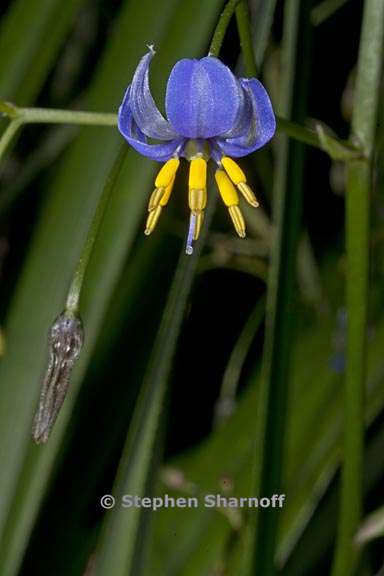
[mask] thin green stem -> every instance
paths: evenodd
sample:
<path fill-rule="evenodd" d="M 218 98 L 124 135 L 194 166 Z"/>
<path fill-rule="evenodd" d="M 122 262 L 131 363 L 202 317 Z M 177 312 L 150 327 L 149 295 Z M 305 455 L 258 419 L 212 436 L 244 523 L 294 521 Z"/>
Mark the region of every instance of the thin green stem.
<path fill-rule="evenodd" d="M 3 133 L 0 139 L 0 160 L 5 154 L 8 148 L 13 140 L 15 136 L 22 124 L 22 123 L 19 119 L 15 119 L 10 122 Z"/>
<path fill-rule="evenodd" d="M 257 74 L 257 68 L 253 46 L 250 15 L 247 2 L 246 0 L 242 0 L 236 8 L 236 16 L 241 48 L 246 74 L 250 77 L 255 77 Z"/>
<path fill-rule="evenodd" d="M 237 391 L 243 366 L 253 340 L 265 316 L 265 298 L 261 297 L 258 301 L 243 328 L 229 358 L 224 374 L 218 400 L 215 407 L 217 424 L 221 424 L 230 416 L 235 405 Z"/>
<path fill-rule="evenodd" d="M 273 221 L 275 232 L 271 248 L 267 289 L 266 326 L 262 365 L 262 376 L 260 384 L 256 417 L 255 446 L 254 493 L 271 495 L 282 493 L 286 430 L 290 386 L 292 347 L 293 343 L 292 336 L 295 330 L 295 298 L 297 253 L 301 229 L 301 210 L 304 180 L 305 149 L 302 144 L 282 138 L 277 143 L 277 160 L 275 172 Z M 311 30 L 308 25 L 310 0 L 290 0 L 285 4 L 284 15 L 283 50 L 284 56 L 284 73 L 282 81 L 282 112 L 300 121 L 306 118 L 308 70 L 310 65 L 311 41 Z M 279 510 L 269 509 L 251 516 L 252 557 L 246 573 L 274 576 L 277 571 L 274 562 L 280 518 Z"/>
<path fill-rule="evenodd" d="M 117 115 L 114 113 L 102 113 L 96 112 L 74 111 L 54 109 L 34 108 L 18 108 L 19 113 L 23 123 L 45 123 L 64 124 L 81 125 L 106 126 L 115 127 L 117 124 Z"/>
<path fill-rule="evenodd" d="M 347 299 L 347 363 L 344 398 L 344 441 L 338 533 L 332 576 L 343 576 L 347 574 L 354 574 L 359 562 L 359 552 L 354 540 L 362 516 L 363 504 L 363 472 L 362 468 L 364 441 L 364 394 L 365 378 L 367 310 L 369 279 L 369 228 L 370 194 L 372 183 L 372 152 L 374 143 L 379 92 L 384 30 L 384 0 L 366 0 L 364 10 L 357 71 L 355 105 L 352 121 L 352 137 L 361 143 L 366 155 L 366 160 L 353 160 L 347 164 L 346 205 Z"/>
<path fill-rule="evenodd" d="M 325 0 L 318 4 L 312 9 L 311 16 L 311 20 L 314 26 L 317 26 L 321 24 L 325 21 L 348 2 L 348 0 Z"/>
<path fill-rule="evenodd" d="M 128 149 L 124 146 L 118 155 L 105 184 L 94 215 L 89 228 L 86 239 L 79 258 L 68 293 L 66 303 L 66 311 L 71 315 L 78 315 L 80 298 L 82 290 L 85 275 L 96 239 L 109 201 L 110 196 L 120 172 L 122 164 Z"/>
<path fill-rule="evenodd" d="M 25 108 L 17 107 L 12 104 L 0 100 L 0 113 L 9 118 L 10 122 L 3 133 L 0 139 L 0 163 L 13 140 L 21 127 L 26 124 L 40 123 L 47 124 L 60 124 L 117 127 L 117 115 L 114 113 L 105 113 L 63 110 L 57 109 L 33 108 Z"/>
<path fill-rule="evenodd" d="M 218 57 L 220 52 L 225 35 L 227 29 L 230 21 L 235 11 L 237 6 L 241 0 L 229 0 L 224 9 L 219 19 L 214 32 L 211 42 L 209 50 L 209 55 Z"/>
<path fill-rule="evenodd" d="M 336 160 L 362 158 L 364 154 L 362 148 L 349 141 L 343 140 L 331 135 L 324 130 L 323 124 L 318 121 L 314 121 L 316 129 L 307 128 L 295 122 L 289 121 L 277 115 L 277 131 L 284 134 L 297 141 L 322 150 L 328 153 L 330 157 Z"/>

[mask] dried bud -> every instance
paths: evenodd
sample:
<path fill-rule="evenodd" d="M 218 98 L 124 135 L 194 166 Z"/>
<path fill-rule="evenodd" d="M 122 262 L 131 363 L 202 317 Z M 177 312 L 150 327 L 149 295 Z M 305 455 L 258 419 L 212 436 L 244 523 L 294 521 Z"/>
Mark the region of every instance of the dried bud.
<path fill-rule="evenodd" d="M 69 380 L 75 361 L 79 355 L 83 344 L 83 329 L 81 320 L 77 317 L 64 312 L 54 321 L 49 334 L 49 362 L 42 386 L 39 403 L 34 420 L 32 432 L 33 439 L 38 443 L 46 442 L 65 398 L 68 388 Z"/>

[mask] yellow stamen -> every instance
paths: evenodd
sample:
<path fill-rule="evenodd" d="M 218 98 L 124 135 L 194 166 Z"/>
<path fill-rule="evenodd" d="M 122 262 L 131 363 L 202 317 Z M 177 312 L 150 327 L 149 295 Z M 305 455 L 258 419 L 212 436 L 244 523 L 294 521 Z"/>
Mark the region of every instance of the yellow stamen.
<path fill-rule="evenodd" d="M 155 188 L 166 188 L 171 182 L 175 175 L 181 161 L 177 158 L 172 158 L 165 163 L 162 167 L 157 175 L 155 182 Z"/>
<path fill-rule="evenodd" d="M 246 183 L 246 177 L 244 173 L 238 164 L 232 159 L 225 156 L 220 160 L 225 170 L 232 181 L 237 187 L 244 197 L 247 202 L 251 205 L 255 207 L 260 206 L 253 192 L 250 187 Z"/>
<path fill-rule="evenodd" d="M 207 201 L 207 193 L 205 188 L 203 189 L 189 189 L 189 206 L 192 211 L 201 211 L 205 209 Z"/>
<path fill-rule="evenodd" d="M 237 192 L 234 186 L 231 181 L 223 170 L 219 169 L 215 171 L 215 177 L 219 190 L 221 196 L 224 202 L 227 207 L 239 204 L 239 197 Z"/>
<path fill-rule="evenodd" d="M 159 205 L 161 200 L 165 193 L 165 188 L 161 187 L 162 188 L 155 188 L 151 195 L 148 206 L 148 210 L 149 212 L 153 210 Z"/>
<path fill-rule="evenodd" d="M 207 167 L 207 161 L 200 157 L 192 159 L 190 164 L 189 179 L 189 189 L 206 189 Z"/>
<path fill-rule="evenodd" d="M 147 235 L 151 234 L 155 227 L 157 223 L 163 207 L 167 205 L 174 185 L 175 179 L 174 175 L 167 187 L 156 188 L 153 192 L 150 198 L 148 209 L 149 213 L 146 224 L 145 233 Z"/>
<path fill-rule="evenodd" d="M 156 225 L 162 210 L 162 206 L 158 206 L 152 210 L 149 214 L 147 218 L 145 232 L 144 230 L 145 235 L 150 235 L 154 229 Z"/>
<path fill-rule="evenodd" d="M 247 202 L 254 207 L 258 207 L 259 203 L 256 198 L 251 188 L 244 182 L 237 184 L 237 187 Z"/>
<path fill-rule="evenodd" d="M 160 206 L 166 206 L 168 202 L 173 189 L 174 184 L 175 180 L 175 176 L 174 176 L 170 183 L 166 188 L 164 194 L 161 198 L 160 202 Z"/>
<path fill-rule="evenodd" d="M 221 158 L 221 162 L 225 170 L 232 181 L 236 185 L 240 184 L 238 183 L 246 182 L 246 177 L 244 173 L 238 164 L 232 159 L 225 156 Z"/>
<path fill-rule="evenodd" d="M 207 202 L 206 182 L 207 178 L 207 161 L 201 157 L 191 159 L 189 175 L 189 191 L 188 196 L 189 202 L 189 206 L 191 210 L 190 228 L 187 243 L 187 252 L 188 254 L 192 253 L 192 240 L 197 240 L 201 230 L 203 219 L 203 212 L 206 206 Z"/>
<path fill-rule="evenodd" d="M 245 222 L 240 209 L 238 206 L 239 202 L 239 196 L 233 184 L 227 175 L 223 170 L 219 169 L 215 172 L 215 177 L 219 190 L 220 194 L 226 206 L 228 207 L 229 213 L 237 233 L 240 237 L 245 238 Z"/>
<path fill-rule="evenodd" d="M 193 234 L 193 240 L 196 241 L 199 237 L 201 230 L 204 217 L 204 213 L 202 212 L 198 212 L 200 213 L 196 213 L 196 217 L 194 233 Z"/>
<path fill-rule="evenodd" d="M 241 238 L 245 238 L 246 234 L 245 227 L 245 222 L 243 216 L 239 207 L 237 206 L 230 206 L 228 209 L 231 218 L 237 233 Z"/>

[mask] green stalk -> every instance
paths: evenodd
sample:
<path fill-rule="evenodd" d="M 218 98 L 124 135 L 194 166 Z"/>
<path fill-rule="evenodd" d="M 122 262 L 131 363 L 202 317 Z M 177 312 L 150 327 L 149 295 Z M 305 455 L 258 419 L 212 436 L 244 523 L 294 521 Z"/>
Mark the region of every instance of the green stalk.
<path fill-rule="evenodd" d="M 0 139 L 0 160 L 4 156 L 10 145 L 20 128 L 22 124 L 21 120 L 16 119 L 11 121 L 6 128 L 3 133 Z"/>
<path fill-rule="evenodd" d="M 124 160 L 127 153 L 127 146 L 123 145 L 108 176 L 87 234 L 73 277 L 67 296 L 65 311 L 74 316 L 78 315 L 80 298 L 85 275 L 92 253 L 93 248 L 110 198 L 111 193 L 114 188 Z"/>
<path fill-rule="evenodd" d="M 113 113 L 90 112 L 86 111 L 38 108 L 19 107 L 7 102 L 0 100 L 0 113 L 12 120 L 18 119 L 22 124 L 35 123 L 43 123 L 66 124 L 80 125 L 107 126 L 115 127 L 117 124 L 117 115 Z"/>
<path fill-rule="evenodd" d="M 234 346 L 228 361 L 224 374 L 218 400 L 215 408 L 217 425 L 220 425 L 231 415 L 236 404 L 236 397 L 241 374 L 245 361 L 253 340 L 265 316 L 265 298 L 261 297 L 258 301 L 243 328 Z"/>
<path fill-rule="evenodd" d="M 365 151 L 366 159 L 350 161 L 347 167 L 346 201 L 347 303 L 348 324 L 347 329 L 347 365 L 345 382 L 344 417 L 344 441 L 338 533 L 332 576 L 342 576 L 355 573 L 359 560 L 359 552 L 354 542 L 354 538 L 361 519 L 363 506 L 362 467 L 364 440 L 364 421 L 363 417 L 366 352 L 366 339 L 369 263 L 369 228 L 370 194 L 372 183 L 372 155 L 375 133 L 382 59 L 384 24 L 384 0 L 366 0 L 365 4 L 359 52 L 356 85 L 355 104 L 352 122 L 352 138 L 357 139 Z"/>
<path fill-rule="evenodd" d="M 8 117 L 10 121 L 3 133 L 0 139 L 0 163 L 22 125 L 39 123 L 48 124 L 63 124 L 85 126 L 96 126 L 117 127 L 117 115 L 114 113 L 105 113 L 38 108 L 21 108 L 0 100 L 0 114 Z"/>
<path fill-rule="evenodd" d="M 209 55 L 218 57 L 225 35 L 227 29 L 231 19 L 235 11 L 237 6 L 241 0 L 229 0 L 221 14 L 213 34 L 209 50 Z"/>
<path fill-rule="evenodd" d="M 256 426 L 255 464 L 253 489 L 256 496 L 269 496 L 282 493 L 282 477 L 286 421 L 288 405 L 288 396 L 292 335 L 294 328 L 292 304 L 294 300 L 295 286 L 296 256 L 300 232 L 301 204 L 303 182 L 304 144 L 282 137 L 278 144 L 276 177 L 274 191 L 274 211 L 273 216 L 275 232 L 272 248 L 267 293 L 266 320 L 266 335 L 263 354 L 262 377 L 258 399 Z M 285 73 L 282 86 L 283 99 L 281 109 L 285 115 L 301 121 L 305 120 L 306 102 L 306 84 L 310 38 L 309 25 L 309 2 L 305 0 L 288 0 L 284 15 L 284 31 L 283 48 Z M 267 509 L 252 516 L 249 537 L 249 552 L 246 557 L 246 573 L 271 576 L 276 573 L 274 563 L 280 510 Z M 298 54 L 307 54 L 305 59 Z"/>
<path fill-rule="evenodd" d="M 64 124 L 81 125 L 106 126 L 115 127 L 117 124 L 117 115 L 114 113 L 106 113 L 94 112 L 76 111 L 55 109 L 33 108 L 19 108 L 18 112 L 24 123 L 45 123 Z"/>
<path fill-rule="evenodd" d="M 247 74 L 250 77 L 256 77 L 257 73 L 257 69 L 253 47 L 251 28 L 250 14 L 246 0 L 242 0 L 240 4 L 236 8 L 236 13 L 237 25 L 239 33 L 241 49 L 244 62 L 244 66 Z"/>

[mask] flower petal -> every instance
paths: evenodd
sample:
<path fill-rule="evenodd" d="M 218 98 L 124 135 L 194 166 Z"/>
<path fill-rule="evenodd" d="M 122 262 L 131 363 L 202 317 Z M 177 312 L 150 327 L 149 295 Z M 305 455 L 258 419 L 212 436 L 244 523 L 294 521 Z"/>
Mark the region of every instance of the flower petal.
<path fill-rule="evenodd" d="M 130 105 L 130 93 L 131 87 L 129 86 L 125 94 L 122 105 L 120 106 L 118 114 L 118 127 L 120 132 L 132 147 L 141 154 L 152 159 L 160 162 L 164 162 L 172 158 L 176 151 L 183 143 L 183 139 L 179 138 L 159 144 L 149 144 L 145 135 L 140 129 L 135 121 Z"/>
<path fill-rule="evenodd" d="M 170 140 L 177 137 L 169 122 L 163 116 L 157 107 L 150 92 L 149 81 L 149 65 L 155 53 L 153 49 L 151 49 L 140 61 L 137 67 L 131 84 L 130 101 L 131 110 L 136 123 L 144 134 L 148 137 L 163 140 Z"/>
<path fill-rule="evenodd" d="M 236 121 L 243 104 L 242 91 L 238 81 L 227 66 L 220 62 L 217 58 L 208 56 L 199 60 L 183 59 L 176 63 L 169 77 L 166 94 L 166 110 L 169 121 L 177 133 L 188 138 L 208 138 L 220 135 L 228 131 Z"/>
<path fill-rule="evenodd" d="M 245 96 L 242 114 L 239 115 L 237 123 L 225 134 L 221 137 L 215 139 L 216 144 L 219 146 L 223 153 L 229 156 L 238 157 L 244 156 L 264 146 L 274 135 L 276 128 L 276 120 L 268 94 L 262 84 L 256 79 L 241 79 L 240 83 L 243 88 Z"/>

